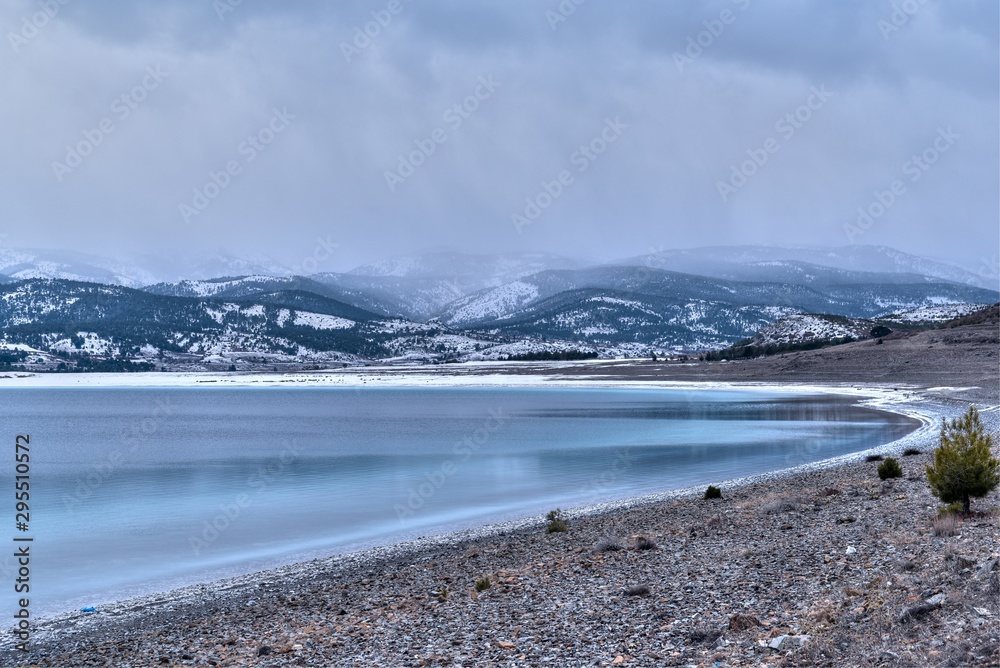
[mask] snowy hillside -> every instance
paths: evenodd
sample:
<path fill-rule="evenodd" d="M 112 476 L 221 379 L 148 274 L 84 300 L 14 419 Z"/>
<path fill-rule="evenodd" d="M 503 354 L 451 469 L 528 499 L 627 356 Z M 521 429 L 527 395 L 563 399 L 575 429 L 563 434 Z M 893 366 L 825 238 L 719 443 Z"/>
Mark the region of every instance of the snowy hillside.
<path fill-rule="evenodd" d="M 755 282 L 720 279 L 632 266 L 606 266 L 573 271 L 546 271 L 494 288 L 489 288 L 455 301 L 442 310 L 439 319 L 450 326 L 480 328 L 517 318 L 521 312 L 559 294 L 577 290 L 594 289 L 628 293 L 640 298 L 664 299 L 675 305 L 693 304 L 701 301 L 738 306 L 780 306 L 791 312 L 809 312 L 830 313 L 854 317 L 873 317 L 889 310 L 901 310 L 946 303 L 956 303 L 993 299 L 997 294 L 977 288 L 914 277 L 914 283 L 834 283 L 812 286 L 794 282 Z M 872 280 L 872 275 L 864 275 L 865 279 Z"/>
<path fill-rule="evenodd" d="M 788 280 L 793 277 L 788 273 L 781 277 L 775 273 L 780 270 L 792 273 L 794 264 L 805 264 L 852 273 L 882 274 L 883 278 L 877 281 L 861 280 L 861 282 L 891 282 L 893 274 L 908 274 L 996 290 L 996 279 L 982 276 L 966 269 L 950 264 L 904 253 L 888 247 L 863 245 L 859 244 L 827 249 L 803 248 L 786 248 L 770 246 L 724 246 L 677 250 L 666 250 L 622 260 L 615 263 L 642 266 L 715 277 L 742 280 Z M 845 275 L 848 283 L 856 280 Z"/>
<path fill-rule="evenodd" d="M 761 329 L 753 338 L 752 345 L 758 346 L 790 344 L 819 340 L 829 341 L 840 339 L 854 339 L 863 337 L 868 335 L 875 323 L 868 320 L 859 320 L 825 315 L 799 314 L 783 318 Z"/>
<path fill-rule="evenodd" d="M 125 260 L 121 260 L 64 250 L 16 249 L 0 247 L 0 274 L 16 280 L 44 278 L 92 282 L 131 287 L 141 287 L 163 282 L 256 274 L 272 276 L 287 276 L 292 273 L 281 264 L 263 255 L 232 255 L 222 252 L 199 251 L 183 254 L 148 254 Z"/>
<path fill-rule="evenodd" d="M 375 277 L 390 277 L 412 279 L 440 279 L 450 281 L 463 294 L 513 281 L 521 277 L 552 269 L 570 269 L 585 266 L 580 261 L 546 254 L 535 253 L 480 255 L 441 251 L 397 257 L 358 267 L 349 272 L 353 275 Z"/>
<path fill-rule="evenodd" d="M 87 281 L 137 287 L 154 281 L 153 275 L 137 266 L 105 258 L 68 251 L 54 251 L 30 249 L 14 249 L 0 247 L 0 273 L 14 280 L 45 278 Z"/>
<path fill-rule="evenodd" d="M 990 304 L 980 303 L 960 303 L 922 307 L 906 311 L 883 315 L 881 319 L 889 321 L 905 323 L 936 323 L 945 322 L 986 308 Z"/>

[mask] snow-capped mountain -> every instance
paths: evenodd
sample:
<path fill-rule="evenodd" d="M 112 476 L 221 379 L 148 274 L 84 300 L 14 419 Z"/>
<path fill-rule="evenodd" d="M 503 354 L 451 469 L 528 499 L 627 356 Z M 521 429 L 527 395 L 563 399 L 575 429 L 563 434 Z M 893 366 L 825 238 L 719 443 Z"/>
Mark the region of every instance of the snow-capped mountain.
<path fill-rule="evenodd" d="M 780 306 L 794 312 L 832 313 L 853 317 L 872 317 L 893 310 L 902 310 L 940 304 L 989 301 L 998 296 L 994 292 L 964 285 L 914 278 L 914 283 L 866 283 L 861 280 L 874 281 L 878 276 L 869 274 L 851 275 L 852 282 L 805 285 L 793 282 L 751 282 L 719 279 L 635 266 L 606 266 L 574 271 L 546 271 L 459 299 L 446 307 L 439 316 L 441 321 L 453 327 L 483 327 L 520 318 L 522 312 L 561 293 L 586 289 L 620 292 L 662 300 L 675 305 L 704 302 L 742 306 Z"/>
<path fill-rule="evenodd" d="M 387 260 L 358 267 L 348 272 L 354 276 L 387 277 L 410 279 L 432 279 L 451 282 L 462 295 L 488 287 L 501 285 L 521 277 L 552 269 L 573 269 L 585 266 L 581 261 L 557 256 L 537 253 L 503 254 L 488 255 L 484 254 L 470 254 L 447 251 L 439 251 L 395 257 Z"/>
<path fill-rule="evenodd" d="M 275 259 L 260 253 L 245 253 L 235 254 L 220 250 L 199 250 L 188 252 L 174 252 L 138 255 L 133 259 L 134 263 L 142 267 L 150 274 L 156 277 L 155 281 L 147 281 L 144 285 L 163 282 L 175 282 L 183 280 L 205 280 L 223 277 L 258 275 L 277 277 L 288 277 L 294 274 L 293 270 Z"/>
<path fill-rule="evenodd" d="M 0 273 L 13 280 L 44 278 L 84 281 L 136 287 L 154 282 L 155 276 L 139 266 L 102 257 L 69 251 L 30 249 L 14 249 L 0 247 Z"/>
<path fill-rule="evenodd" d="M 141 287 L 163 282 L 256 274 L 272 276 L 290 276 L 291 270 L 264 255 L 234 255 L 222 252 L 199 251 L 183 254 L 150 254 L 137 256 L 126 261 L 72 251 L 32 249 L 16 249 L 0 247 L 0 273 L 14 280 L 45 278 L 91 282 L 130 287 Z"/>
<path fill-rule="evenodd" d="M 633 259 L 644 264 L 580 266 L 574 261 L 546 255 L 479 256 L 440 252 L 398 258 L 348 272 L 294 276 L 266 257 L 248 258 L 205 252 L 161 264 L 130 265 L 73 253 L 0 250 L 0 345 L 20 355 L 26 351 L 9 346 L 28 346 L 48 365 L 83 364 L 91 355 L 115 364 L 224 366 L 354 363 L 370 360 L 446 361 L 575 351 L 646 356 L 652 351 L 697 351 L 733 345 L 780 321 L 780 331 L 828 337 L 833 322 L 857 332 L 877 319 L 893 328 L 940 321 L 969 312 L 972 304 L 997 303 L 1000 293 L 903 269 L 939 269 L 885 248 L 861 252 L 851 248 L 825 261 L 861 267 L 848 268 L 767 256 L 776 249 L 727 249 L 699 260 L 693 250 Z M 698 274 L 659 269 L 655 263 L 693 264 Z M 868 271 L 873 256 L 891 270 Z M 186 276 L 182 280 L 152 281 L 163 273 Z M 818 251 L 795 252 L 818 261 Z"/>
<path fill-rule="evenodd" d="M 614 263 L 664 269 L 685 273 L 738 280 L 764 281 L 775 280 L 800 282 L 794 279 L 797 273 L 806 281 L 820 280 L 821 284 L 839 279 L 836 273 L 818 271 L 816 267 L 880 275 L 880 280 L 872 281 L 862 276 L 841 275 L 842 282 L 856 281 L 885 283 L 897 280 L 912 282 L 910 278 L 897 275 L 920 276 L 995 290 L 998 288 L 996 278 L 985 277 L 962 267 L 909 254 L 884 246 L 850 245 L 844 247 L 824 249 L 763 246 L 725 246 L 661 251 L 618 261 Z"/>
<path fill-rule="evenodd" d="M 240 367 L 246 364 L 355 362 L 368 359 L 423 355 L 425 359 L 478 351 L 498 343 L 488 338 L 478 339 L 431 325 L 386 318 L 320 295 L 296 290 L 263 293 L 243 298 L 221 298 L 217 296 L 181 297 L 161 295 L 124 287 L 56 280 L 37 279 L 0 286 L 0 324 L 4 345 L 22 345 L 62 357 L 65 363 L 78 364 L 84 354 L 158 366 L 182 359 L 211 367 L 223 363 Z"/>
<path fill-rule="evenodd" d="M 757 305 L 745 305 L 701 299 L 679 300 L 673 298 L 613 290 L 580 289 L 562 292 L 542 300 L 511 316 L 479 326 L 482 331 L 519 337 L 579 341 L 594 346 L 609 346 L 627 344 L 641 344 L 648 348 L 679 351 L 707 349 L 726 345 L 749 335 L 771 322 L 797 310 L 789 307 Z"/>
<path fill-rule="evenodd" d="M 391 276 L 369 276 L 346 273 L 320 273 L 309 278 L 338 292 L 343 300 L 388 316 L 397 316 L 420 321 L 426 321 L 432 318 L 448 304 L 466 294 L 461 287 L 451 279 L 410 277 L 406 278 Z"/>

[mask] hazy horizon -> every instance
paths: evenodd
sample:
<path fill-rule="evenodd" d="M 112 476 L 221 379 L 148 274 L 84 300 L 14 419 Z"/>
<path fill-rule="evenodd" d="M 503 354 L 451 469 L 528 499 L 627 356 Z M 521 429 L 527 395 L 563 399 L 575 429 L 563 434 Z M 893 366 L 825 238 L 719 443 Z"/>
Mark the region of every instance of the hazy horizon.
<path fill-rule="evenodd" d="M 235 254 L 262 253 L 290 267 L 330 246 L 319 271 L 343 271 L 380 259 L 440 248 L 469 253 L 537 252 L 602 262 L 661 250 L 733 245 L 832 248 L 853 244 L 882 245 L 993 276 L 1000 274 L 998 16 L 996 2 L 915 3 L 909 12 L 887 0 L 829 5 L 710 0 L 680 5 L 641 2 L 622 7 L 573 0 L 472 6 L 452 0 L 324 3 L 300 0 L 275 6 L 225 0 L 128 3 L 6 0 L 0 5 L 6 45 L 0 48 L 0 80 L 14 104 L 4 105 L 0 194 L 6 204 L 0 246 L 63 249 L 108 256 L 223 249 Z"/>

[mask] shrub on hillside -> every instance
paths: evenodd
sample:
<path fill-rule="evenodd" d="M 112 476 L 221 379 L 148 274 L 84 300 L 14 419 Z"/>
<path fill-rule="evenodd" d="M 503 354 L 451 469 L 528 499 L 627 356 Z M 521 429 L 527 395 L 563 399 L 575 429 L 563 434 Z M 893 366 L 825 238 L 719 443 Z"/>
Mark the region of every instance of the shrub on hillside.
<path fill-rule="evenodd" d="M 903 473 L 902 469 L 898 461 L 894 458 L 888 456 L 879 466 L 877 470 L 879 478 L 883 480 L 902 477 Z"/>
<path fill-rule="evenodd" d="M 704 500 L 717 499 L 722 499 L 722 493 L 720 488 L 710 485 L 705 490 L 703 498 Z"/>
<path fill-rule="evenodd" d="M 949 421 L 943 419 L 940 437 L 940 445 L 934 452 L 934 464 L 926 467 L 928 482 L 933 494 L 944 503 L 961 502 L 966 513 L 970 511 L 971 497 L 981 498 L 1000 485 L 1000 462 L 992 456 L 993 436 L 986 433 L 975 406 L 971 406 L 963 417 Z"/>
<path fill-rule="evenodd" d="M 546 533 L 566 532 L 568 529 L 569 523 L 560 509 L 555 509 L 547 514 L 546 518 L 548 522 L 546 529 Z"/>

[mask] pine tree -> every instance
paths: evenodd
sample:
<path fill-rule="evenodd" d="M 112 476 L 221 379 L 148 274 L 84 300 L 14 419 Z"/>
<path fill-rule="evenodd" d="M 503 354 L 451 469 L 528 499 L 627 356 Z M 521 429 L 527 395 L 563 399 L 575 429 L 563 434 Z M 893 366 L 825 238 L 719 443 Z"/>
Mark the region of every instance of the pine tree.
<path fill-rule="evenodd" d="M 928 480 L 932 493 L 944 503 L 962 502 L 964 510 L 968 514 L 972 497 L 982 498 L 1000 484 L 1000 462 L 992 456 L 993 436 L 986 433 L 975 406 L 971 406 L 962 418 L 942 421 L 940 445 L 934 452 L 934 465 L 926 467 Z"/>

